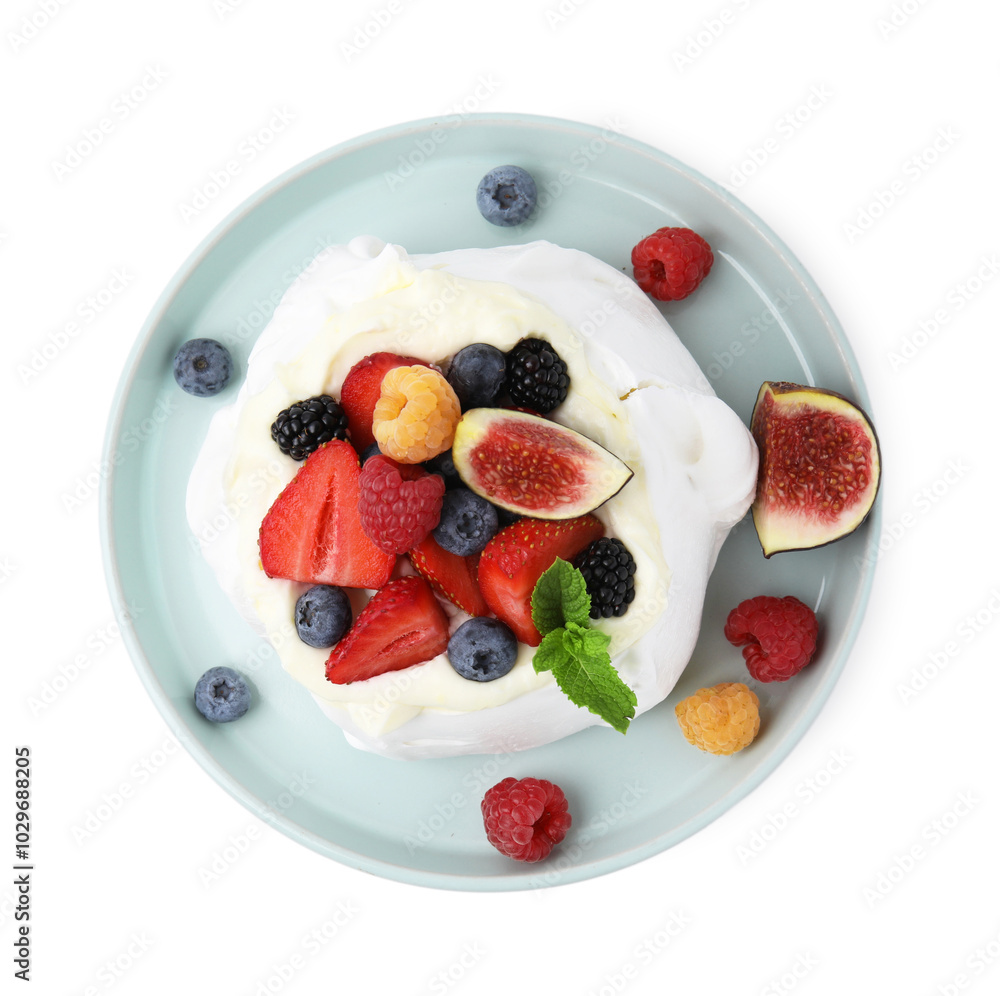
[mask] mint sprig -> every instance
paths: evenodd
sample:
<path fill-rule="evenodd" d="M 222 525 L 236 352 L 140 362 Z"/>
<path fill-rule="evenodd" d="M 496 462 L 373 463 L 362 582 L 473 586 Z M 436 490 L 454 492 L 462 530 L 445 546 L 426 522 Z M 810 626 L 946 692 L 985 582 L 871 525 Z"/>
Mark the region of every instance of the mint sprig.
<path fill-rule="evenodd" d="M 552 671 L 558 686 L 573 703 L 596 714 L 624 735 L 634 714 L 637 702 L 635 694 L 623 681 L 612 664 L 608 650 L 610 635 L 590 627 L 590 598 L 582 573 L 566 561 L 558 559 L 538 580 L 532 594 L 532 618 L 543 638 L 532 659 L 535 672 Z"/>

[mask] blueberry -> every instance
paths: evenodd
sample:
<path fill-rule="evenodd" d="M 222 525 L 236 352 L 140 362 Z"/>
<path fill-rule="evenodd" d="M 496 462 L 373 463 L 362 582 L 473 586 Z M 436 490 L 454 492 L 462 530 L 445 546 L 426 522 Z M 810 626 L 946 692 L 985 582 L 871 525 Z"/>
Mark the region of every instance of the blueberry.
<path fill-rule="evenodd" d="M 516 522 L 522 517 L 520 514 L 499 506 L 493 505 L 497 514 L 498 526 L 498 531 Z"/>
<path fill-rule="evenodd" d="M 173 366 L 174 377 L 179 386 L 188 393 L 200 397 L 214 396 L 225 388 L 231 378 L 233 367 L 231 354 L 225 346 L 215 340 L 207 338 L 190 339 L 182 345 L 174 357 Z"/>
<path fill-rule="evenodd" d="M 455 467 L 451 451 L 450 449 L 423 463 L 423 467 L 431 473 L 435 473 L 443 478 L 447 489 L 455 488 L 464 486 L 462 480 Z"/>
<path fill-rule="evenodd" d="M 360 456 L 360 461 L 362 466 L 370 457 L 382 454 L 377 442 L 374 442 L 363 451 Z"/>
<path fill-rule="evenodd" d="M 297 600 L 294 614 L 297 633 L 301 641 L 314 648 L 326 648 L 334 646 L 350 628 L 353 617 L 350 601 L 343 589 L 335 586 L 315 585 L 302 594 Z"/>
<path fill-rule="evenodd" d="M 478 681 L 491 681 L 506 675 L 512 668 L 518 655 L 518 641 L 511 629 L 500 620 L 482 617 L 474 617 L 462 624 L 450 638 L 447 650 L 450 663 L 457 673 L 467 679 Z"/>
<path fill-rule="evenodd" d="M 500 226 L 511 226 L 519 224 L 528 218 L 535 206 L 537 198 L 536 184 L 530 173 L 517 166 L 507 165 L 494 168 L 483 177 L 479 184 L 476 195 L 477 205 L 484 218 L 492 224 Z"/>
<path fill-rule="evenodd" d="M 213 722 L 221 723 L 233 721 L 244 715 L 250 706 L 251 696 L 249 686 L 241 674 L 229 667 L 218 666 L 209 669 L 201 677 L 195 686 L 194 697 L 195 706 L 204 717 Z"/>
<path fill-rule="evenodd" d="M 485 343 L 473 343 L 457 352 L 452 359 L 446 378 L 455 391 L 463 411 L 478 407 L 491 407 L 503 387 L 506 375 L 506 355 L 495 347 Z"/>
<path fill-rule="evenodd" d="M 496 508 L 485 499 L 466 488 L 457 488 L 446 492 L 441 509 L 440 521 L 433 531 L 434 538 L 443 549 L 460 556 L 468 556 L 481 551 L 498 530 Z"/>

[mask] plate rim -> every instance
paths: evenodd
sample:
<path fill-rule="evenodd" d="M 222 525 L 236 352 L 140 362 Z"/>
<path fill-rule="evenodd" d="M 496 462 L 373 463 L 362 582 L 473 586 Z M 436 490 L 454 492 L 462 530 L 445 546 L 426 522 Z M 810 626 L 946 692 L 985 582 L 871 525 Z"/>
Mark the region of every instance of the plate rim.
<path fill-rule="evenodd" d="M 523 127 L 601 137 L 680 173 L 744 219 L 800 281 L 814 308 L 824 316 L 861 407 L 870 412 L 871 403 L 857 359 L 834 310 L 813 277 L 780 237 L 758 215 L 725 187 L 660 149 L 642 141 L 593 124 L 558 117 L 512 112 L 498 112 L 428 117 L 386 126 L 331 146 L 290 167 L 251 193 L 212 228 L 183 261 L 156 299 L 131 347 L 113 397 L 102 449 L 102 465 L 110 468 L 99 484 L 99 527 L 104 573 L 116 619 L 133 664 L 149 696 L 177 740 L 220 786 L 256 817 L 311 850 L 360 871 L 405 884 L 456 891 L 518 891 L 576 883 L 626 868 L 666 851 L 688 839 L 728 811 L 760 785 L 784 762 L 820 713 L 845 668 L 865 618 L 878 559 L 876 546 L 881 532 L 882 500 L 877 500 L 867 519 L 868 536 L 847 630 L 841 634 L 837 654 L 779 745 L 727 792 L 683 824 L 640 844 L 595 861 L 579 862 L 555 873 L 556 882 L 545 882 L 546 866 L 512 867 L 509 874 L 487 875 L 422 870 L 367 856 L 321 836 L 277 812 L 229 773 L 206 747 L 188 732 L 188 723 L 166 695 L 128 614 L 128 601 L 118 567 L 114 496 L 118 467 L 113 458 L 124 418 L 124 404 L 131 392 L 141 360 L 172 301 L 215 246 L 230 230 L 284 187 L 331 162 L 388 140 L 441 127 L 449 117 L 460 117 L 459 127 Z"/>

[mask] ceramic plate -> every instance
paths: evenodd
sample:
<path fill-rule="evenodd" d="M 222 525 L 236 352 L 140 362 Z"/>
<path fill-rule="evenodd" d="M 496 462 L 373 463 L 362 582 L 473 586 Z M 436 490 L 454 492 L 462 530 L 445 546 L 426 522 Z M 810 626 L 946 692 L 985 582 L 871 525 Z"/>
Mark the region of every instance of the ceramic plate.
<path fill-rule="evenodd" d="M 184 339 L 208 335 L 230 345 L 239 369 L 285 288 L 321 248 L 369 233 L 418 253 L 544 239 L 588 252 L 630 273 L 629 252 L 638 239 L 664 224 L 689 226 L 707 237 L 717 256 L 710 279 L 686 301 L 663 305 L 664 313 L 723 399 L 748 421 L 759 385 L 767 378 L 818 384 L 869 405 L 860 373 L 839 324 L 813 281 L 774 233 L 726 191 L 660 151 L 592 126 L 536 116 L 488 115 L 420 121 L 377 132 L 329 150 L 274 181 L 229 216 L 194 253 L 161 296 L 140 335 L 123 375 L 106 441 L 105 458 L 113 468 L 102 496 L 102 522 L 108 579 L 136 668 L 171 729 L 212 776 L 253 813 L 300 842 L 344 864 L 408 883 L 469 890 L 526 889 L 582 880 L 620 868 L 661 852 L 715 819 L 762 781 L 795 746 L 824 703 L 849 656 L 870 590 L 878 514 L 851 537 L 825 548 L 763 559 L 749 516 L 727 539 L 707 593 L 701 641 L 670 699 L 637 720 L 626 736 L 595 727 L 560 742 L 514 755 L 400 762 L 354 750 L 233 609 L 200 556 L 185 521 L 185 487 L 212 413 L 235 398 L 238 382 L 213 399 L 190 398 L 173 384 L 170 360 Z M 816 661 L 791 682 L 758 686 L 763 722 L 755 744 L 733 757 L 710 757 L 682 740 L 673 705 L 700 686 L 748 678 L 740 654 L 721 636 L 726 613 L 743 598 L 760 593 L 795 594 L 818 610 L 824 635 Z M 543 864 L 523 865 L 500 856 L 485 839 L 478 806 L 485 789 L 507 775 L 547 777 L 564 788 L 575 820 L 565 842 Z M 473 196 L 481 175 L 503 162 L 520 164 L 535 176 L 541 196 L 533 221 L 511 229 L 493 227 L 480 216 Z M 192 691 L 199 674 L 213 664 L 231 664 L 247 674 L 255 694 L 252 710 L 237 723 L 212 726 L 193 709 Z"/>

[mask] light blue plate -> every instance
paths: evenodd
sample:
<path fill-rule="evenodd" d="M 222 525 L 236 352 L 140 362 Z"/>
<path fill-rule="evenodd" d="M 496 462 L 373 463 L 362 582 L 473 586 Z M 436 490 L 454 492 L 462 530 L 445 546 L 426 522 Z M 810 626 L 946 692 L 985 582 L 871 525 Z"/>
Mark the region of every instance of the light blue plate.
<path fill-rule="evenodd" d="M 102 530 L 109 583 L 137 669 L 168 725 L 211 775 L 254 814 L 314 850 L 356 868 L 409 883 L 468 890 L 513 890 L 581 880 L 632 864 L 668 848 L 715 819 L 762 781 L 790 751 L 820 710 L 848 658 L 870 590 L 878 533 L 877 513 L 854 535 L 829 547 L 763 559 L 749 516 L 727 540 L 708 591 L 701 640 L 678 686 L 667 701 L 635 722 L 627 737 L 596 727 L 554 744 L 511 756 L 398 762 L 353 750 L 231 607 L 187 532 L 184 503 L 187 478 L 213 412 L 234 399 L 238 382 L 208 401 L 187 396 L 172 382 L 171 356 L 187 337 L 210 336 L 230 344 L 239 370 L 281 293 L 321 247 L 370 233 L 419 253 L 544 239 L 591 253 L 628 272 L 631 246 L 662 225 L 687 225 L 704 235 L 717 253 L 713 273 L 690 299 L 662 308 L 721 396 L 746 420 L 763 379 L 816 383 L 869 405 L 859 370 L 839 324 L 813 281 L 777 236 L 727 192 L 660 151 L 591 126 L 532 116 L 483 115 L 415 122 L 371 134 L 325 152 L 270 183 L 223 222 L 188 260 L 160 298 L 140 335 L 120 384 L 104 455 L 112 469 L 102 496 Z M 743 598 L 763 593 L 796 595 L 818 609 L 823 633 L 818 659 L 791 682 L 758 686 L 764 723 L 755 744 L 733 757 L 711 757 L 685 743 L 674 718 L 673 704 L 702 685 L 747 678 L 741 655 L 721 635 L 726 613 Z M 548 777 L 566 790 L 575 824 L 561 847 L 540 865 L 522 865 L 503 857 L 486 842 L 478 807 L 484 790 L 506 775 Z M 495 228 L 480 217 L 473 195 L 481 175 L 504 162 L 519 164 L 535 175 L 542 196 L 535 220 L 514 229 Z M 232 664 L 248 675 L 254 690 L 253 709 L 237 723 L 213 726 L 195 712 L 191 692 L 200 673 L 215 664 Z"/>

